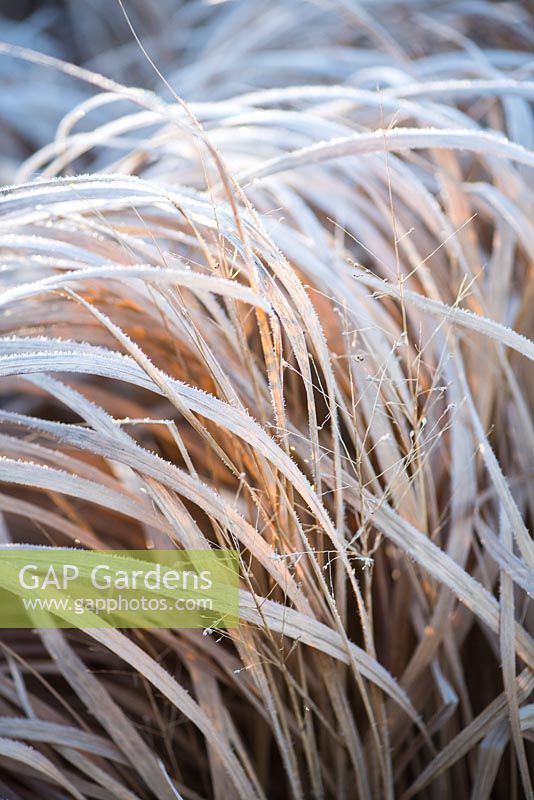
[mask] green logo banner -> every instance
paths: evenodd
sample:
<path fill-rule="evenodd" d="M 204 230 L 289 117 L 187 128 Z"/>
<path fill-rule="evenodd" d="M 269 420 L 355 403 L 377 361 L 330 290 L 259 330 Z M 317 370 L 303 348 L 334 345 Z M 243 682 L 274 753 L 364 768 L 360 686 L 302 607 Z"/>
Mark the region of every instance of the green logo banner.
<path fill-rule="evenodd" d="M 0 547 L 0 628 L 236 628 L 239 620 L 239 577 L 237 551 L 123 550 L 91 551 L 72 549 L 9 545 Z"/>

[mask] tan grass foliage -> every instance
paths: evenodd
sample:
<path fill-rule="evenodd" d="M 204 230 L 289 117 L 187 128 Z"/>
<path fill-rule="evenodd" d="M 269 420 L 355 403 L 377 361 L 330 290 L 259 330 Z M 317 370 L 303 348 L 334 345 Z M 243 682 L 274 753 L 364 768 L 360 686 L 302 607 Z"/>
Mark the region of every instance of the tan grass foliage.
<path fill-rule="evenodd" d="M 534 734 L 532 608 L 534 549 L 528 526 L 534 515 L 532 391 L 533 205 L 532 27 L 526 3 L 324 0 L 133 1 L 121 4 L 75 0 L 0 24 L 0 173 L 0 378 L 0 541 L 10 543 L 111 548 L 239 548 L 241 555 L 241 626 L 233 631 L 5 631 L 0 640 L 0 796 L 7 798 L 205 799 L 532 797 L 528 758 Z"/>

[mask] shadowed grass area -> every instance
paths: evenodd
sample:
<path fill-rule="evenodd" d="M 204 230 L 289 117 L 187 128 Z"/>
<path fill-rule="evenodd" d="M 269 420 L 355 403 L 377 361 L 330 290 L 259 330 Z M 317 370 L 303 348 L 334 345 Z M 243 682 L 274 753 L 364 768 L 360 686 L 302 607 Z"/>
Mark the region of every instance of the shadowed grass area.
<path fill-rule="evenodd" d="M 534 468 L 532 146 L 532 22 L 527 3 L 271 0 L 106 3 L 73 1 L 40 6 L 22 21 L 0 18 L 0 300 L 0 542 L 109 549 L 228 548 L 240 550 L 240 628 L 233 630 L 165 630 L 3 631 L 0 640 L 0 796 L 12 800 L 75 798 L 189 800 L 531 798 L 534 644 L 532 638 Z"/>

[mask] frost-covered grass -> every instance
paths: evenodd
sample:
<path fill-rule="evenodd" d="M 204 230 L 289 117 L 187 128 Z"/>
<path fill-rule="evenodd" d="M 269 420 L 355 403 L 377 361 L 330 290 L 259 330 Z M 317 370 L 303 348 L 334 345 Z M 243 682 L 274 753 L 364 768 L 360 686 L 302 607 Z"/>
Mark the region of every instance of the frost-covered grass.
<path fill-rule="evenodd" d="M 240 548 L 242 625 L 236 631 L 5 631 L 0 640 L 0 796 L 8 798 L 205 799 L 303 798 L 516 798 L 533 796 L 528 764 L 534 735 L 532 609 L 534 549 L 528 527 L 534 518 L 533 335 L 533 30 L 526 4 L 465 1 L 231 0 L 227 2 L 131 0 L 122 8 L 108 0 L 74 1 L 39 9 L 22 23 L 0 21 L 0 231 L 0 541 L 96 548 Z"/>

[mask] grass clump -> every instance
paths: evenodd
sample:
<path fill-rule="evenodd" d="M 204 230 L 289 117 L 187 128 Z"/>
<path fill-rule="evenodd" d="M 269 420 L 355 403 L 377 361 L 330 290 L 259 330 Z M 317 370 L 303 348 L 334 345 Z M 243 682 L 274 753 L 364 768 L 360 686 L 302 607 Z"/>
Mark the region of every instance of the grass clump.
<path fill-rule="evenodd" d="M 130 2 L 123 8 L 101 2 L 56 4 L 0 26 L 3 93 L 0 213 L 1 541 L 96 548 L 238 548 L 241 555 L 241 626 L 233 631 L 4 631 L 0 645 L 0 795 L 10 798 L 243 798 L 515 798 L 532 796 L 533 673 L 532 608 L 534 549 L 528 527 L 533 517 L 532 254 L 533 84 L 527 3 L 393 2 L 360 5 L 347 2 Z"/>

